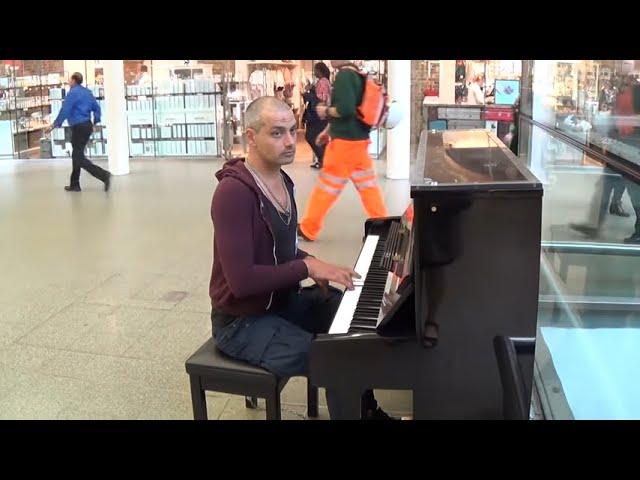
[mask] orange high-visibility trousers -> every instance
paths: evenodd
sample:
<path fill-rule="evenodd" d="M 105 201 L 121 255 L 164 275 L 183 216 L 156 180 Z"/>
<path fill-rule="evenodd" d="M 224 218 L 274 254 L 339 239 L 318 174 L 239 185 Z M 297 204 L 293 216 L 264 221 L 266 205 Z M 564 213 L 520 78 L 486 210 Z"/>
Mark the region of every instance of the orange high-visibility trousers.
<path fill-rule="evenodd" d="M 349 180 L 353 182 L 360 196 L 363 205 L 369 218 L 387 216 L 387 212 L 380 189 L 377 183 L 373 162 L 368 153 L 369 140 L 354 140 L 332 139 L 327 146 L 323 161 L 323 167 L 319 174 L 319 178 L 308 201 L 305 215 L 300 223 L 300 229 L 305 236 L 312 240 L 316 239 L 321 229 L 326 215 L 335 202 Z"/>

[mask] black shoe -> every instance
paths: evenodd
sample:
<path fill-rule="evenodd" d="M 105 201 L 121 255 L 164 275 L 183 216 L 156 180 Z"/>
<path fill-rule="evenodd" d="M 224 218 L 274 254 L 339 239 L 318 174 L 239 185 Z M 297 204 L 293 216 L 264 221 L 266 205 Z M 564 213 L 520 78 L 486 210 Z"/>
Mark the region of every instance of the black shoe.
<path fill-rule="evenodd" d="M 377 409 L 367 411 L 364 420 L 400 420 L 400 419 L 390 416 L 379 407 L 375 408 Z"/>
<path fill-rule="evenodd" d="M 569 224 L 570 228 L 583 234 L 589 237 L 593 237 L 597 235 L 599 230 L 598 228 L 586 225 L 578 224 Z"/>
<path fill-rule="evenodd" d="M 66 186 L 63 188 L 67 191 L 80 192 L 81 190 L 81 189 L 78 185 L 77 187 L 71 186 Z"/>
<path fill-rule="evenodd" d="M 640 244 L 640 233 L 634 233 L 633 235 L 625 239 L 624 238 L 624 243 L 627 244 Z"/>
<path fill-rule="evenodd" d="M 108 192 L 110 188 L 111 179 L 111 175 L 113 175 L 109 172 L 106 173 L 108 173 L 106 178 L 104 182 L 104 188 L 105 192 Z"/>
<path fill-rule="evenodd" d="M 302 231 L 300 227 L 300 224 L 298 224 L 297 227 L 297 235 L 303 239 L 303 240 L 311 242 L 313 240 L 307 237 Z"/>
<path fill-rule="evenodd" d="M 321 168 L 321 165 L 317 162 L 310 164 L 311 169 L 312 168 L 319 169 Z"/>
<path fill-rule="evenodd" d="M 629 213 L 624 210 L 621 203 L 620 202 L 616 202 L 611 204 L 609 210 L 610 214 L 622 217 L 629 217 L 630 215 Z"/>

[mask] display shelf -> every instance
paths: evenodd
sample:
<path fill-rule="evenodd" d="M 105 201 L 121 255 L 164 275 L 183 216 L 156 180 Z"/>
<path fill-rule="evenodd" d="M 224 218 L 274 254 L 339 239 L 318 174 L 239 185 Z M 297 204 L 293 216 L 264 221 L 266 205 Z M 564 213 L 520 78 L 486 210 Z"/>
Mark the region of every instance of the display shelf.
<path fill-rule="evenodd" d="M 41 130 L 45 129 L 49 127 L 49 125 L 42 125 L 42 126 L 19 130 L 13 132 L 14 135 L 17 135 L 23 133 L 27 133 Z"/>
<path fill-rule="evenodd" d="M 142 91 L 136 91 L 137 86 L 128 86 L 126 95 L 130 153 L 134 156 L 163 156 L 218 155 L 218 118 L 221 114 L 221 91 L 210 89 L 213 85 L 212 81 L 183 80 L 160 86 L 159 91 L 154 86 L 155 94 L 149 88 Z M 200 91 L 192 91 L 197 88 L 205 87 Z"/>

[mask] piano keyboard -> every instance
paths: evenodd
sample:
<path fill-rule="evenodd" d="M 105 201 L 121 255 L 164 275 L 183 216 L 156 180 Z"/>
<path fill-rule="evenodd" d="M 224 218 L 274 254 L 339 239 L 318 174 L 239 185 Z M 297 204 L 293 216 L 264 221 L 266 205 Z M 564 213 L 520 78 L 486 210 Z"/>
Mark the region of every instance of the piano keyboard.
<path fill-rule="evenodd" d="M 378 321 L 380 306 L 389 274 L 388 263 L 385 259 L 389 256 L 385 249 L 386 239 L 376 235 L 368 235 L 355 265 L 354 270 L 362 276 L 354 282 L 354 290 L 345 292 L 328 333 L 333 334 L 367 332 L 375 332 Z"/>
<path fill-rule="evenodd" d="M 377 235 L 368 235 L 366 239 L 355 266 L 354 269 L 362 278 L 354 280 L 354 290 L 350 291 L 346 290 L 343 295 L 341 302 L 328 333 L 333 334 L 347 333 L 349 329 L 356 308 L 375 252 L 378 246 L 380 237 Z"/>

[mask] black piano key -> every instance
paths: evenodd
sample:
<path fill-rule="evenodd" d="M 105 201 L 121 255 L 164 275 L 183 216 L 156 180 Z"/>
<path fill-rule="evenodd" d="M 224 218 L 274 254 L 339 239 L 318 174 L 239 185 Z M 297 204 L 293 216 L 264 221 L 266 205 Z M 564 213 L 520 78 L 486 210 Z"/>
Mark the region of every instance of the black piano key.
<path fill-rule="evenodd" d="M 352 322 L 351 326 L 358 328 L 375 328 L 376 326 L 376 322 L 369 322 L 356 321 Z"/>
<path fill-rule="evenodd" d="M 379 235 L 379 240 L 371 259 L 368 270 L 362 281 L 362 290 L 355 308 L 348 332 L 369 332 L 376 331 L 376 327 L 380 314 L 380 309 L 388 278 L 388 274 L 394 264 L 393 258 L 403 242 L 400 233 L 401 228 L 399 222 L 391 222 L 390 227 Z"/>
<path fill-rule="evenodd" d="M 379 312 L 379 308 L 374 310 L 366 311 L 359 311 L 358 313 L 354 312 L 354 318 L 358 317 L 359 318 L 370 318 L 375 317 L 377 318 Z"/>
<path fill-rule="evenodd" d="M 375 324 L 377 321 L 378 317 L 377 315 L 375 316 L 359 316 L 351 321 L 353 322 L 351 323 L 359 323 L 366 324 L 371 323 Z"/>
<path fill-rule="evenodd" d="M 378 309 L 380 305 L 381 302 L 376 300 L 366 300 L 362 302 L 358 302 L 356 308 L 360 307 L 364 309 Z"/>
<path fill-rule="evenodd" d="M 365 328 L 362 327 L 358 328 L 349 328 L 348 333 L 369 333 L 377 331 L 375 327 L 369 328 Z"/>

